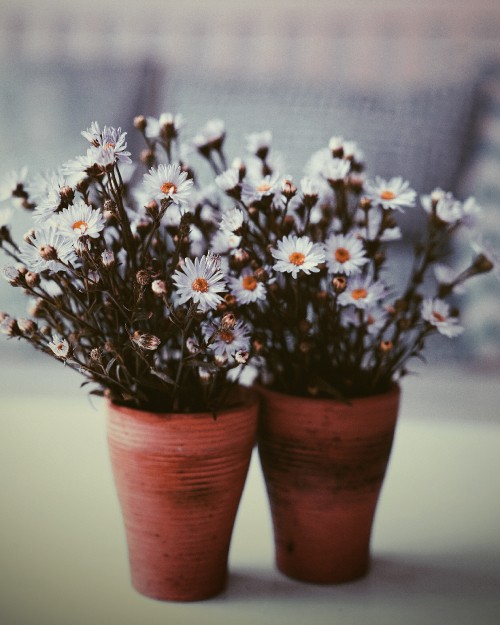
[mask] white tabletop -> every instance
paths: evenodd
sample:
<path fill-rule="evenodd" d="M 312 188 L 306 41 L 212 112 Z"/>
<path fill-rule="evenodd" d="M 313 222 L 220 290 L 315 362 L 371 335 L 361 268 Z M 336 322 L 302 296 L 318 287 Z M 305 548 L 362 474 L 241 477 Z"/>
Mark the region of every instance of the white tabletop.
<path fill-rule="evenodd" d="M 225 593 L 209 601 L 187 604 L 160 602 L 143 597 L 130 587 L 124 533 L 107 454 L 102 404 L 97 400 L 92 407 L 77 377 L 48 365 L 42 368 L 36 358 L 32 367 L 13 362 L 0 373 L 0 623 L 7 625 L 221 625 L 325 624 L 416 625 L 498 625 L 500 619 L 500 385 L 496 376 L 453 370 L 424 369 L 421 375 L 406 379 L 393 453 L 377 514 L 372 543 L 373 565 L 367 578 L 340 586 L 314 586 L 291 581 L 274 569 L 271 522 L 257 455 L 253 457 L 233 536 L 230 555 L 230 576 Z"/>

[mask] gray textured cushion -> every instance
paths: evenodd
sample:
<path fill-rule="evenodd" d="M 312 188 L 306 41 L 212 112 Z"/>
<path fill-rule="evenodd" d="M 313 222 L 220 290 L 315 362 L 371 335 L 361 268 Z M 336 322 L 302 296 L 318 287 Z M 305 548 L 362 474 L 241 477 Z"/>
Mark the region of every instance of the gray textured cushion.
<path fill-rule="evenodd" d="M 476 84 L 471 80 L 444 87 L 431 87 L 399 92 L 347 87 L 333 83 L 317 86 L 300 83 L 296 77 L 280 82 L 264 82 L 204 79 L 183 74 L 174 74 L 167 77 L 160 99 L 162 110 L 183 113 L 193 134 L 209 117 L 220 117 L 226 122 L 228 133 L 228 150 L 231 156 L 242 155 L 244 133 L 272 129 L 275 149 L 283 153 L 291 174 L 300 176 L 305 162 L 311 152 L 326 146 L 331 135 L 341 135 L 346 139 L 356 141 L 365 154 L 369 174 L 385 176 L 401 175 L 409 180 L 418 192 L 428 191 L 437 186 L 451 190 L 455 189 L 469 139 Z"/>

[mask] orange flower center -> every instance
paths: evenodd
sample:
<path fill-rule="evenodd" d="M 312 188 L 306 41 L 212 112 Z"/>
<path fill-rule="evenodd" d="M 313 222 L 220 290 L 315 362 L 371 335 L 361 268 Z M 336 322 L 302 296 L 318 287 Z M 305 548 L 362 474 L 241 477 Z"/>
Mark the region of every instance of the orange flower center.
<path fill-rule="evenodd" d="M 106 149 L 114 148 L 116 144 L 109 142 L 107 143 L 103 146 Z"/>
<path fill-rule="evenodd" d="M 192 287 L 193 291 L 202 292 L 200 293 L 205 293 L 208 291 L 209 287 L 207 280 L 203 278 L 197 278 L 192 282 Z"/>
<path fill-rule="evenodd" d="M 435 319 L 439 322 L 443 322 L 445 321 L 445 317 L 441 314 L 435 311 L 434 310 L 432 314 L 434 318 Z"/>
<path fill-rule="evenodd" d="M 233 342 L 234 338 L 234 334 L 232 331 L 228 330 L 224 330 L 220 331 L 219 336 L 224 343 L 229 344 Z"/>
<path fill-rule="evenodd" d="M 166 181 L 168 182 L 163 183 L 161 187 L 161 191 L 165 194 L 167 195 L 178 192 L 177 191 L 177 189 L 176 185 L 171 182 Z"/>
<path fill-rule="evenodd" d="M 359 289 L 354 289 L 351 294 L 353 298 L 353 299 L 357 300 L 366 298 L 368 293 L 366 289 L 362 288 L 357 288 Z"/>
<path fill-rule="evenodd" d="M 289 255 L 289 261 L 293 264 L 297 266 L 298 266 L 302 265 L 305 261 L 305 255 L 299 252 L 293 252 L 293 253 Z"/>
<path fill-rule="evenodd" d="M 74 231 L 77 231 L 83 234 L 87 231 L 88 227 L 88 223 L 85 221 L 80 220 L 75 222 L 74 223 L 72 227 Z"/>
<path fill-rule="evenodd" d="M 257 285 L 257 281 L 254 276 L 250 275 L 247 275 L 242 278 L 242 285 L 245 290 L 248 290 L 253 291 L 256 289 Z"/>
<path fill-rule="evenodd" d="M 350 255 L 349 251 L 345 248 L 340 247 L 336 249 L 335 253 L 335 257 L 336 261 L 340 263 L 344 263 L 350 259 Z"/>
<path fill-rule="evenodd" d="M 380 194 L 381 199 L 386 200 L 393 200 L 396 196 L 396 194 L 392 191 L 388 189 L 384 189 Z"/>
<path fill-rule="evenodd" d="M 265 182 L 263 183 L 257 187 L 257 191 L 263 193 L 267 192 L 271 190 L 271 185 L 268 183 Z"/>

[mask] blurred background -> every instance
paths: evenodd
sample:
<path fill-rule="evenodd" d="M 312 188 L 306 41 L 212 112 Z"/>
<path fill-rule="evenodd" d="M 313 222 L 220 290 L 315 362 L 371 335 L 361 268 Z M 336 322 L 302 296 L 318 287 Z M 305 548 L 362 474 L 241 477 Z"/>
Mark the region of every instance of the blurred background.
<path fill-rule="evenodd" d="M 500 237 L 500 1 L 422 0 L 307 0 L 253 0 L 247 3 L 216 0 L 172 2 L 168 0 L 87 0 L 79 4 L 53 0 L 0 0 L 0 176 L 27 165 L 31 173 L 53 168 L 83 152 L 85 143 L 79 133 L 94 120 L 128 130 L 130 149 L 136 156 L 140 147 L 131 124 L 136 114 L 155 115 L 165 111 L 184 114 L 190 137 L 212 116 L 226 120 L 229 157 L 242 155 L 245 133 L 272 129 L 275 149 L 283 154 L 290 173 L 299 179 L 310 152 L 325 146 L 332 134 L 356 141 L 365 153 L 368 175 L 404 176 L 420 194 L 440 186 L 462 198 L 473 194 L 483 207 L 483 231 L 498 250 Z M 500 285 L 491 275 L 472 288 L 461 306 L 466 333 L 456 341 L 441 340 L 430 360 L 459 360 L 472 367 L 500 366 Z M 1 336 L 0 360 L 5 388 L 23 390 L 18 371 L 39 361 L 31 348 Z M 0 309 L 24 317 L 26 298 L 2 280 L 0 286 Z M 21 237 L 28 221 L 20 214 L 13 231 Z M 33 384 L 46 388 L 35 376 Z"/>

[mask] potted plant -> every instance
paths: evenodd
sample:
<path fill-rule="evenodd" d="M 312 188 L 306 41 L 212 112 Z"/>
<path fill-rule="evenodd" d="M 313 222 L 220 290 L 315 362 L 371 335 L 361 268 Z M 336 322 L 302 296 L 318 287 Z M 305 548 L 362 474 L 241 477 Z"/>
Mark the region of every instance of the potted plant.
<path fill-rule="evenodd" d="M 140 159 L 148 166 L 145 174 L 133 166 L 122 129 L 93 123 L 83 134 L 88 144 L 84 155 L 66 163 L 57 171 L 28 178 L 9 173 L 2 187 L 2 200 L 10 198 L 32 213 L 33 227 L 18 245 L 6 220 L 1 224 L 0 245 L 13 263 L 4 268 L 4 277 L 30 297 L 30 318 L 16 319 L 2 312 L 0 329 L 9 336 L 21 339 L 83 375 L 91 393 L 106 397 L 110 456 L 127 535 L 132 582 L 137 591 L 157 599 L 194 600 L 207 598 L 223 590 L 232 529 L 255 440 L 258 401 L 254 393 L 239 384 L 239 376 L 251 352 L 250 328 L 228 308 L 223 297 L 229 291 L 221 260 L 205 245 L 214 228 L 214 215 L 206 216 L 206 203 L 183 164 L 171 156 L 177 139 L 179 119 L 149 120 L 147 146 Z M 143 132 L 147 121 L 140 116 L 134 123 Z M 11 212 L 9 207 L 2 209 L 4 218 Z"/>
<path fill-rule="evenodd" d="M 258 437 L 259 451 L 271 507 L 274 528 L 277 566 L 287 575 L 307 582 L 336 583 L 358 578 L 368 571 L 370 538 L 374 516 L 393 441 L 400 396 L 399 380 L 407 374 L 410 359 L 422 358 L 427 338 L 437 333 L 449 339 L 461 334 L 456 298 L 469 278 L 492 270 L 492 254 L 476 245 L 474 257 L 457 271 L 443 263 L 454 251 L 452 239 L 458 232 L 472 229 L 481 210 L 472 197 L 462 202 L 440 188 L 420 198 L 403 178 L 366 178 L 362 154 L 356 144 L 335 136 L 308 160 L 298 188 L 290 177 L 280 175 L 271 146 L 271 133 L 267 131 L 247 137 L 251 157 L 246 163 L 239 161 L 218 175 L 215 181 L 233 202 L 222 219 L 221 231 L 226 237 L 226 254 L 231 290 L 243 315 L 252 328 L 262 406 Z M 405 238 L 399 220 L 405 210 L 413 212 L 421 232 Z"/>

